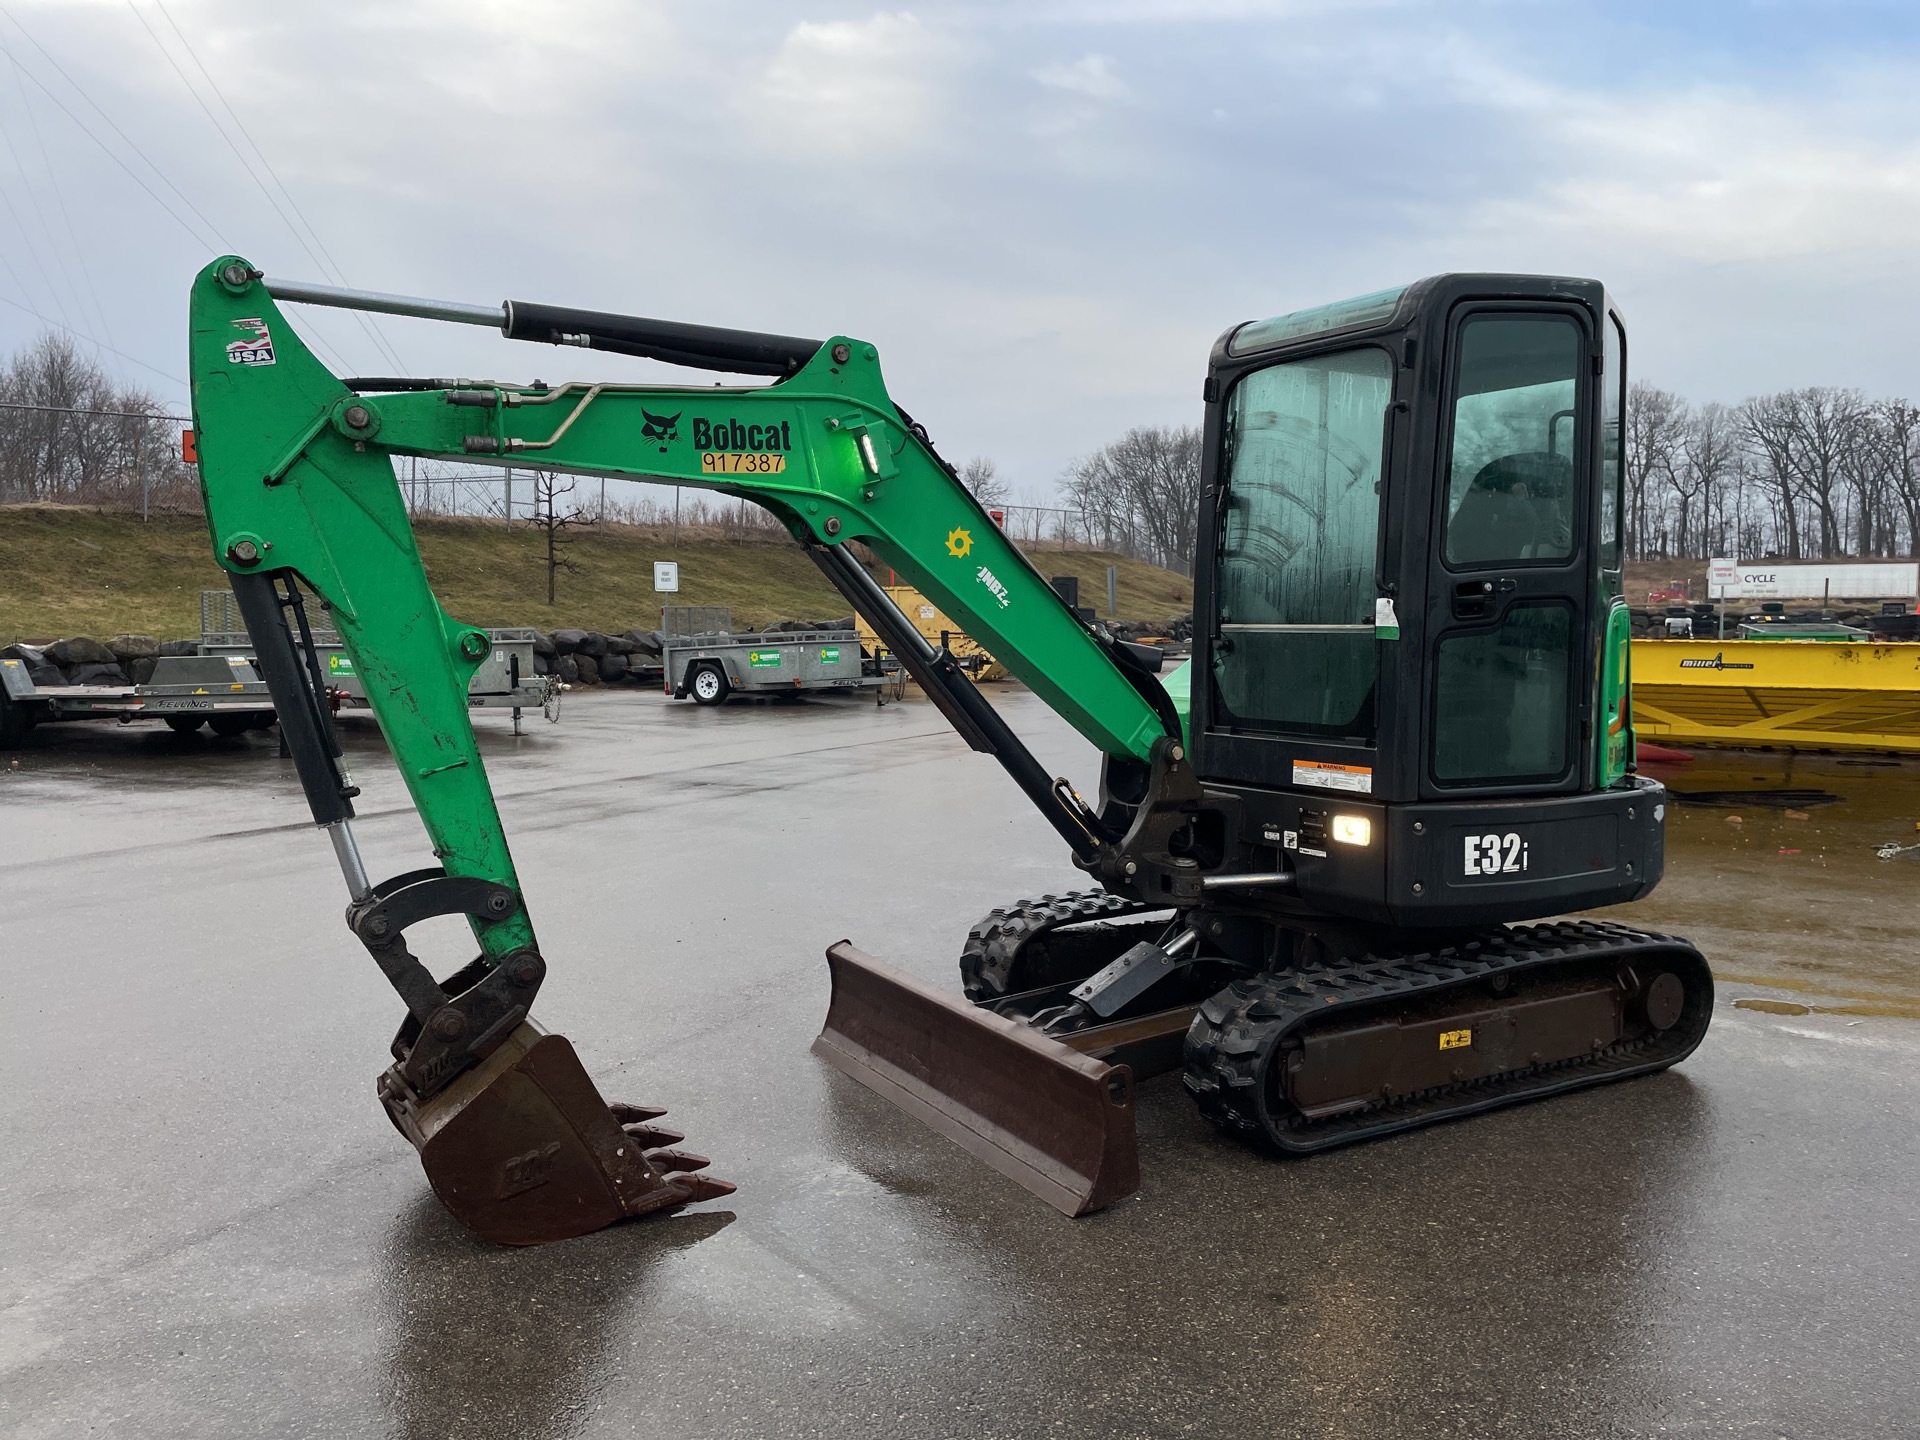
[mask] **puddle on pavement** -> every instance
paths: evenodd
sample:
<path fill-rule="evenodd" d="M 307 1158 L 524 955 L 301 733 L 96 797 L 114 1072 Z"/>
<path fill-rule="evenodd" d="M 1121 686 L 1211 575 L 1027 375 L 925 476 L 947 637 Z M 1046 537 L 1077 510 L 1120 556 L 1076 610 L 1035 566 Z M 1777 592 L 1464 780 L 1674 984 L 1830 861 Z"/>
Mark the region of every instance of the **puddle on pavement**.
<path fill-rule="evenodd" d="M 1743 1002 L 1739 1007 L 1779 1014 L 1824 1013 L 1920 1018 L 1920 757 L 1851 756 L 1698 749 L 1689 764 L 1648 763 L 1643 769 L 1675 793 L 1667 814 L 1665 880 L 1647 900 L 1595 914 L 1692 939 L 1706 953 L 1720 982 L 1786 991 L 1805 1000 Z M 1808 1011 L 1769 1008 L 1799 1003 Z"/>
<path fill-rule="evenodd" d="M 1815 1007 L 1803 1004 L 1750 997 L 1741 997 L 1732 1001 L 1734 1008 L 1750 1010 L 1776 1015 L 1801 1016 L 1813 1013 Z"/>

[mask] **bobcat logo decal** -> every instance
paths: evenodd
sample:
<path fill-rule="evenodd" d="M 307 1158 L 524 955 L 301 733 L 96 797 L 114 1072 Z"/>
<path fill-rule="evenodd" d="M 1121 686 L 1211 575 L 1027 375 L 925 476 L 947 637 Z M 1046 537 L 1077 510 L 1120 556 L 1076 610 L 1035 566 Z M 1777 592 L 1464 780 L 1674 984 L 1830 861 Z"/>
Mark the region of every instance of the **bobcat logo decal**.
<path fill-rule="evenodd" d="M 659 442 L 658 447 L 660 453 L 666 453 L 669 444 L 678 439 L 677 427 L 682 411 L 666 417 L 653 414 L 642 408 L 644 422 L 641 433 L 645 439 Z"/>

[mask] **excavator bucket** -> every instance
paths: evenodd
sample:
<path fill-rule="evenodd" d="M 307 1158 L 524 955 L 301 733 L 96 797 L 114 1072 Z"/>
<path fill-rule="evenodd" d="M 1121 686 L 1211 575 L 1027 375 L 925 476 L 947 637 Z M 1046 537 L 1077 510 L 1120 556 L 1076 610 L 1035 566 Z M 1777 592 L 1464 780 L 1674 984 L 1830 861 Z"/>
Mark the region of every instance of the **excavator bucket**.
<path fill-rule="evenodd" d="M 1071 1217 L 1094 1212 L 1132 1193 L 1140 1183 L 1130 1067 L 1102 1063 L 1001 1015 L 980 1009 L 842 942 L 827 949 L 833 989 L 827 1018 L 813 1052 Z"/>
<path fill-rule="evenodd" d="M 394 1066 L 379 1081 L 379 1094 L 395 1126 L 417 1147 L 433 1190 L 455 1217 L 482 1237 L 504 1245 L 536 1245 L 586 1234 L 625 1218 L 733 1193 L 734 1185 L 698 1174 L 708 1159 L 670 1148 L 684 1136 L 654 1123 L 665 1111 L 604 1102 L 569 1041 L 526 1021 L 488 1058 L 428 1098 L 419 1099 Z"/>

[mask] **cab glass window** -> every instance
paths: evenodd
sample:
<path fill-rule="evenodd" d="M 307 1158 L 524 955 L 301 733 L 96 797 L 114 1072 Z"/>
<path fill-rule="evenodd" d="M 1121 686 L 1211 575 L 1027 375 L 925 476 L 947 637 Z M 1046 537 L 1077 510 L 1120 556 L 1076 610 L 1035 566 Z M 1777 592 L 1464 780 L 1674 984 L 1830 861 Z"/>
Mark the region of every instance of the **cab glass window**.
<path fill-rule="evenodd" d="M 1218 574 L 1220 637 L 1213 662 L 1224 721 L 1241 727 L 1373 741 L 1378 648 L 1373 631 L 1385 420 L 1392 395 L 1393 361 L 1381 348 L 1365 348 L 1285 362 L 1250 373 L 1231 392 L 1226 420 L 1225 488 Z"/>
<path fill-rule="evenodd" d="M 1600 530 L 1599 542 L 1602 588 L 1608 598 L 1619 596 L 1623 590 L 1620 529 L 1623 510 L 1623 426 L 1626 398 L 1624 334 L 1617 316 L 1609 315 L 1605 332 L 1602 433 Z"/>
<path fill-rule="evenodd" d="M 1460 330 L 1455 378 L 1452 443 L 1449 457 L 1444 557 L 1452 568 L 1567 559 L 1572 553 L 1575 509 L 1574 458 L 1577 377 L 1582 335 L 1572 319 L 1546 315 L 1483 315 L 1470 318 Z"/>
<path fill-rule="evenodd" d="M 1437 652 L 1433 773 L 1438 783 L 1549 781 L 1560 778 L 1568 766 L 1569 692 L 1575 652 L 1574 609 L 1567 601 L 1528 602 L 1510 607 L 1497 629 L 1456 633 L 1441 640 Z"/>

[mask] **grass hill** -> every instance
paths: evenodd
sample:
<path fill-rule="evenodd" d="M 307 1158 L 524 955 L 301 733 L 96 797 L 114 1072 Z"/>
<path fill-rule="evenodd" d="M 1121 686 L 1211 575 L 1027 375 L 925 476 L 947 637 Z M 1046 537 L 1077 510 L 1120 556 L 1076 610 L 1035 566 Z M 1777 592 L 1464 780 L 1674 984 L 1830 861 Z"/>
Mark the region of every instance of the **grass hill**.
<path fill-rule="evenodd" d="M 740 626 L 841 615 L 847 607 L 800 550 L 782 535 L 743 539 L 685 529 L 677 546 L 669 529 L 611 524 L 571 531 L 566 554 L 576 568 L 559 574 L 557 604 L 547 607 L 543 537 L 530 527 L 503 528 L 498 521 L 420 517 L 415 528 L 432 583 L 448 611 L 469 624 L 571 626 L 612 632 L 657 626 L 661 598 L 652 590 L 652 561 L 677 560 L 681 567 L 680 604 L 730 605 Z M 199 591 L 225 587 L 224 573 L 214 564 L 205 524 L 199 517 L 158 516 L 145 525 L 134 515 L 63 506 L 0 505 L 0 643 L 75 635 L 149 634 L 164 639 L 199 635 Z M 1104 610 L 1107 565 L 1118 566 L 1118 612 L 1121 619 L 1164 620 L 1189 611 L 1192 585 L 1186 578 L 1130 558 L 1083 550 L 1034 549 L 1029 554 L 1044 575 L 1078 575 L 1083 601 Z"/>

